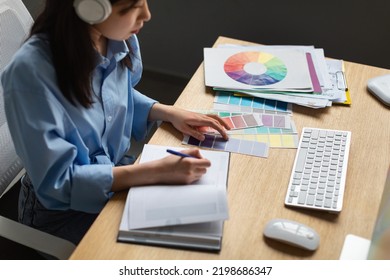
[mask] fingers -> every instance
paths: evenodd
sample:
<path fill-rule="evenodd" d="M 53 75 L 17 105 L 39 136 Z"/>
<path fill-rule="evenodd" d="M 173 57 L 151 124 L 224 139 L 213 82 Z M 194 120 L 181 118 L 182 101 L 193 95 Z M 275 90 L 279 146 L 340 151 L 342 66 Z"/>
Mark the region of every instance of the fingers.
<path fill-rule="evenodd" d="M 225 140 L 228 140 L 228 136 L 226 132 L 226 130 L 230 130 L 230 126 L 221 118 L 217 115 L 213 114 L 209 114 L 207 115 L 206 115 L 210 121 L 208 125 L 218 131 Z"/>
<path fill-rule="evenodd" d="M 200 153 L 199 149 L 186 149 L 179 152 L 186 154 L 193 156 L 194 157 L 178 157 L 177 155 L 173 155 L 167 156 L 165 160 L 164 169 L 167 168 L 167 175 L 164 179 L 164 182 L 172 183 L 177 184 L 188 184 L 198 180 L 206 173 L 208 168 L 211 166 L 211 162 L 207 159 L 202 157 Z"/>
<path fill-rule="evenodd" d="M 205 139 L 205 135 L 201 132 L 199 131 L 195 128 L 189 126 L 187 129 L 182 131 L 184 135 L 188 135 L 193 137 L 200 141 L 204 141 Z M 213 128 L 218 131 L 223 138 L 224 140 L 228 140 L 228 136 L 224 128 L 220 127 L 222 126 L 213 125 L 209 124 L 211 125 L 206 125 Z"/>
<path fill-rule="evenodd" d="M 191 175 L 191 176 L 188 177 L 187 183 L 191 184 L 192 183 L 199 180 L 207 171 L 207 169 L 205 168 L 199 168 L 195 170 Z"/>
<path fill-rule="evenodd" d="M 214 114 L 203 114 L 192 112 L 177 108 L 171 107 L 171 117 L 169 118 L 172 124 L 180 131 L 185 135 L 189 135 L 195 138 L 200 141 L 204 141 L 205 137 L 202 132 L 198 131 L 196 127 L 208 126 L 216 130 L 226 141 L 228 138 L 226 131 L 230 129 L 229 125 L 220 117 Z"/>
<path fill-rule="evenodd" d="M 200 141 L 204 141 L 205 139 L 205 137 L 203 133 L 191 127 L 187 127 L 189 128 L 187 130 L 183 130 L 183 134 L 192 136 L 193 137 Z"/>
<path fill-rule="evenodd" d="M 203 158 L 203 157 L 200 152 L 200 150 L 195 148 L 190 148 L 192 149 L 184 149 L 180 151 L 180 153 L 185 154 L 191 155 L 192 157 L 193 158 L 189 157 L 182 158 L 178 157 L 175 155 L 177 159 L 187 160 L 191 160 L 191 164 L 192 164 L 196 167 L 207 167 L 211 166 L 211 162 L 207 159 Z"/>
<path fill-rule="evenodd" d="M 217 115 L 213 114 L 207 114 L 207 116 L 212 118 L 216 120 L 221 124 L 223 125 L 225 129 L 230 130 L 231 128 L 222 118 Z"/>
<path fill-rule="evenodd" d="M 181 151 L 186 154 L 188 154 L 198 159 L 202 159 L 203 158 L 199 150 L 200 149 L 188 149 Z"/>
<path fill-rule="evenodd" d="M 199 114 L 197 120 L 189 123 L 186 129 L 182 130 L 183 133 L 191 136 L 195 138 L 200 141 L 203 141 L 205 138 L 204 134 L 196 129 L 196 127 L 201 126 L 207 126 L 212 128 L 219 132 L 222 137 L 226 140 L 228 140 L 228 136 L 225 129 L 230 130 L 230 128 L 228 124 L 221 118 L 217 115 L 209 114 L 211 115 L 205 115 Z"/>
<path fill-rule="evenodd" d="M 191 161 L 191 165 L 189 168 L 197 169 L 201 169 L 210 167 L 211 166 L 211 162 L 207 159 L 202 157 L 198 151 L 193 150 L 192 152 L 191 150 L 191 155 L 193 155 L 197 157 L 198 158 L 184 158 L 188 161 Z M 190 154 L 189 152 L 188 154 Z"/>
<path fill-rule="evenodd" d="M 191 171 L 186 174 L 187 180 L 186 178 L 187 183 L 192 183 L 200 179 L 203 175 L 207 173 L 207 170 L 210 165 L 210 164 L 207 159 L 206 162 L 203 158 L 202 160 L 197 160 L 200 161 L 204 161 L 202 164 L 200 164 L 194 167 Z"/>

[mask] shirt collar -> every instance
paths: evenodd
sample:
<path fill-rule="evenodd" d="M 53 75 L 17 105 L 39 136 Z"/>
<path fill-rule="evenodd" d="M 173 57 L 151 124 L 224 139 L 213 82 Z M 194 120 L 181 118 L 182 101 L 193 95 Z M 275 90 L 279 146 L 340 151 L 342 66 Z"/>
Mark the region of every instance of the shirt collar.
<path fill-rule="evenodd" d="M 107 57 L 103 56 L 98 53 L 97 52 L 98 60 L 98 65 L 102 66 L 103 68 L 107 68 L 110 64 L 110 63 L 113 58 L 117 62 L 121 61 L 125 56 L 129 54 L 129 50 L 125 41 L 119 41 L 109 40 L 107 46 Z"/>
<path fill-rule="evenodd" d="M 129 52 L 129 50 L 125 41 L 115 41 L 109 40 L 108 44 L 107 55 L 110 60 L 112 56 L 113 57 L 118 61 L 122 60 Z"/>

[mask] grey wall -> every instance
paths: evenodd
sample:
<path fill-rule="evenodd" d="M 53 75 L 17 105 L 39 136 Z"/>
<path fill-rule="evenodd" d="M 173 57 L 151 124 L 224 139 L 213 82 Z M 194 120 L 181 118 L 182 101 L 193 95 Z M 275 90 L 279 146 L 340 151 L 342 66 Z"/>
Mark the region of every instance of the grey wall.
<path fill-rule="evenodd" d="M 145 69 L 188 79 L 192 75 L 203 59 L 203 48 L 212 46 L 219 35 L 270 45 L 275 44 L 288 44 L 311 45 L 324 49 L 327 56 L 390 69 L 390 0 L 382 0 L 255 0 L 148 0 L 152 15 L 151 21 L 147 23 L 139 35 L 143 57 Z M 37 14 L 44 0 L 23 0 L 34 16 Z"/>
<path fill-rule="evenodd" d="M 147 23 L 139 35 L 145 67 L 152 70 L 164 72 L 179 76 L 190 77 L 202 61 L 203 57 L 202 51 L 203 47 L 211 47 L 219 35 L 266 44 L 289 44 L 312 45 L 324 49 L 327 56 L 371 65 L 390 69 L 390 0 L 384 0 L 235 0 L 148 0 L 152 15 L 151 21 Z"/>

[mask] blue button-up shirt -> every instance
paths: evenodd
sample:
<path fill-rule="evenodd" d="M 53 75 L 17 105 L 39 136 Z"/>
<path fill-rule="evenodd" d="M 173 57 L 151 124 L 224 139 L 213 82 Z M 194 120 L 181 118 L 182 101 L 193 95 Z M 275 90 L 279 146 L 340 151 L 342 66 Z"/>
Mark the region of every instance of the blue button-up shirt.
<path fill-rule="evenodd" d="M 129 40 L 132 50 L 132 72 L 118 62 L 130 53 L 125 42 L 109 41 L 107 57 L 98 56 L 100 60 L 94 72 L 92 83 L 94 103 L 92 107 L 87 109 L 80 106 L 74 106 L 64 97 L 56 82 L 56 73 L 53 65 L 49 43 L 44 36 L 33 36 L 22 46 L 2 75 L 1 80 L 4 92 L 6 116 L 15 147 L 32 181 L 37 196 L 42 204 L 49 209 L 64 210 L 70 209 L 92 213 L 98 213 L 108 200 L 113 180 L 113 166 L 119 163 L 129 149 L 131 136 L 137 140 L 144 139 L 151 124 L 147 120 L 150 109 L 156 101 L 141 94 L 133 88 L 141 78 L 142 66 L 137 38 L 133 35 Z"/>

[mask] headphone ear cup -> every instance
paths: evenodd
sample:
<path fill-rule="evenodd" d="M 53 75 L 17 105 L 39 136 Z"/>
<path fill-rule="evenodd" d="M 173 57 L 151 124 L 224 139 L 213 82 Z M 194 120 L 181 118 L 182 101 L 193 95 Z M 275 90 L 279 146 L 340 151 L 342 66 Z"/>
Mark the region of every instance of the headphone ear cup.
<path fill-rule="evenodd" d="M 79 17 L 81 19 L 86 22 L 90 24 L 96 24 L 104 21 L 111 13 L 112 9 L 111 4 L 109 0 L 75 0 L 73 5 L 75 9 L 76 13 Z"/>

